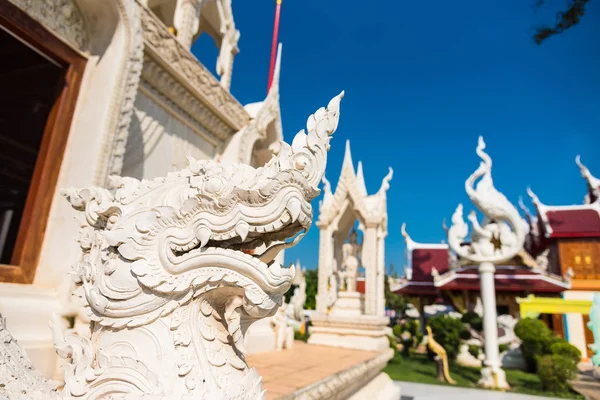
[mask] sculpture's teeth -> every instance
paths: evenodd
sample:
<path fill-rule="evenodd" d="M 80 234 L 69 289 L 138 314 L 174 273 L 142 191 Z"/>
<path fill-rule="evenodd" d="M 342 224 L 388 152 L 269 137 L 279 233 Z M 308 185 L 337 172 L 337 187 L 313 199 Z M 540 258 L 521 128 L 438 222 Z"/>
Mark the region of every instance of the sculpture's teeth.
<path fill-rule="evenodd" d="M 292 262 L 291 264 L 288 270 L 289 270 L 290 274 L 290 276 L 293 278 L 294 277 L 296 272 L 296 268 L 294 264 Z"/>
<path fill-rule="evenodd" d="M 244 221 L 239 221 L 235 228 L 236 233 L 239 235 L 243 242 L 246 239 L 250 228 L 248 223 Z"/>
<path fill-rule="evenodd" d="M 196 236 L 200 242 L 200 247 L 204 247 L 208 242 L 210 239 L 212 233 L 210 229 L 208 227 L 204 226 L 200 226 L 196 231 Z"/>
<path fill-rule="evenodd" d="M 300 214 L 301 210 L 301 206 L 300 202 L 296 199 L 291 199 L 288 203 L 286 207 L 289 212 L 291 217 L 291 221 L 294 222 L 297 220 Z"/>

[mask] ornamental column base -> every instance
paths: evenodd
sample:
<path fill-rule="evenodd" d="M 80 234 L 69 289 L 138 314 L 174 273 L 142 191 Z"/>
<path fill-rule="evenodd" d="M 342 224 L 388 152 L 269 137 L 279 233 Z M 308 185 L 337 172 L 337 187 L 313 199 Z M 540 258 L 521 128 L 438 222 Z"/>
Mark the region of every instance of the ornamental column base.
<path fill-rule="evenodd" d="M 511 389 L 506 379 L 506 375 L 504 371 L 499 367 L 491 367 L 487 366 L 480 371 L 482 376 L 478 383 L 479 386 L 484 388 L 491 389 L 495 389 L 506 390 Z"/>

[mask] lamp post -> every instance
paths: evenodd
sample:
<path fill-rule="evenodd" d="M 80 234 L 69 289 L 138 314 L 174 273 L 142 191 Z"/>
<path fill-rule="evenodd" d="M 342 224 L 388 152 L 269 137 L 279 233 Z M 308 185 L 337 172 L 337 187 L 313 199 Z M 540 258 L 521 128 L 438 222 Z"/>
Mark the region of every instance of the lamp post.
<path fill-rule="evenodd" d="M 459 260 L 463 265 L 479 265 L 481 297 L 484 309 L 483 316 L 485 361 L 479 385 L 490 388 L 509 389 L 499 356 L 497 326 L 496 297 L 494 275 L 496 266 L 507 262 L 514 258 L 523 248 L 528 227 L 515 208 L 504 195 L 495 189 L 491 175 L 492 159 L 484 152 L 485 144 L 480 136 L 476 151 L 481 160 L 480 167 L 465 181 L 465 189 L 472 203 L 483 213 L 484 217 L 480 225 L 474 210 L 467 216 L 473 228 L 469 244 L 465 244 L 469 229 L 463 218 L 463 207 L 460 203 L 452 217 L 452 225 L 447 231 L 449 247 L 459 256 Z"/>

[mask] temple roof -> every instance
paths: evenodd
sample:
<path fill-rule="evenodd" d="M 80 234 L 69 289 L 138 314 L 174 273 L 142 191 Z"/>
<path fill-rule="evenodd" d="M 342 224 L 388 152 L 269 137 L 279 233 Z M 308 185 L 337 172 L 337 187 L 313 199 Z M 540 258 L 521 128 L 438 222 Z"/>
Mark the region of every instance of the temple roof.
<path fill-rule="evenodd" d="M 363 171 L 362 162 L 359 161 L 356 172 L 355 171 L 350 148 L 350 141 L 346 141 L 346 148 L 339 180 L 334 192 L 332 192 L 330 182 L 325 178 L 323 178 L 323 199 L 320 204 L 319 211 L 319 223 L 325 224 L 334 219 L 343 207 L 346 200 L 350 200 L 360 222 L 374 222 L 387 221 L 387 191 L 390 187 L 389 183 L 392 177 L 393 171 L 390 167 L 388 174 L 384 177 L 380 188 L 376 193 L 369 195 L 367 191 Z"/>
<path fill-rule="evenodd" d="M 542 271 L 519 266 L 497 266 L 494 276 L 496 290 L 500 292 L 524 292 L 547 293 L 558 293 L 571 288 L 570 281 L 559 276 Z M 451 270 L 445 273 L 434 277 L 434 286 L 442 290 L 480 290 L 480 278 L 477 266 L 468 266 Z"/>
<path fill-rule="evenodd" d="M 532 190 L 528 188 L 528 193 L 532 201 L 536 208 L 538 219 L 542 233 L 545 237 L 550 238 L 587 237 L 600 237 L 600 179 L 594 177 L 587 168 L 581 162 L 579 156 L 575 159 L 587 184 L 588 192 L 584 204 L 576 205 L 569 205 L 551 206 L 543 204 Z"/>
<path fill-rule="evenodd" d="M 435 295 L 438 290 L 480 290 L 478 266 L 459 266 L 451 261 L 451 253 L 447 244 L 420 243 L 414 242 L 406 232 L 405 225 L 402 225 L 402 231 L 406 244 L 407 261 L 406 274 L 399 288 L 394 292 L 400 294 L 423 296 Z M 557 275 L 519 265 L 497 266 L 495 274 L 496 287 L 498 291 L 507 292 L 559 293 L 571 287 L 569 281 Z"/>

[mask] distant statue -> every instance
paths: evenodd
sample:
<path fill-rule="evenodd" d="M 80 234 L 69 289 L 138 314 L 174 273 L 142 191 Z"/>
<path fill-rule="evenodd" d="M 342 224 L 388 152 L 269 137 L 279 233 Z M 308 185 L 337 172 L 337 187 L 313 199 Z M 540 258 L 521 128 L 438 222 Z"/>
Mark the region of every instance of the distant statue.
<path fill-rule="evenodd" d="M 428 326 L 426 326 L 428 337 L 428 346 L 430 350 L 436 354 L 436 359 L 438 374 L 438 380 L 445 381 L 451 384 L 456 384 L 456 382 L 450 377 L 448 365 L 448 361 L 447 354 L 444 348 L 438 343 L 434 340 L 431 328 Z"/>
<path fill-rule="evenodd" d="M 290 349 L 292 347 L 294 338 L 294 332 L 292 327 L 288 325 L 288 320 L 286 314 L 285 307 L 281 306 L 271 320 L 271 323 L 273 327 L 275 332 L 276 344 L 276 350 Z"/>
<path fill-rule="evenodd" d="M 360 245 L 357 241 L 357 234 L 354 228 L 350 234 L 349 242 L 343 244 L 342 249 L 342 268 L 339 274 L 341 279 L 341 289 L 350 292 L 356 292 L 356 282 L 360 261 L 359 263 L 358 255 L 360 251 Z"/>
<path fill-rule="evenodd" d="M 304 306 L 306 299 L 306 280 L 302 279 L 298 287 L 294 288 L 293 294 L 287 307 L 286 312 L 288 317 L 300 322 L 304 321 Z"/>
<path fill-rule="evenodd" d="M 589 345 L 589 347 L 595 354 L 591 358 L 592 362 L 595 367 L 600 367 L 600 293 L 596 292 L 593 298 L 593 303 L 589 315 L 590 320 L 586 326 L 592 331 L 594 338 L 594 343 Z"/>

